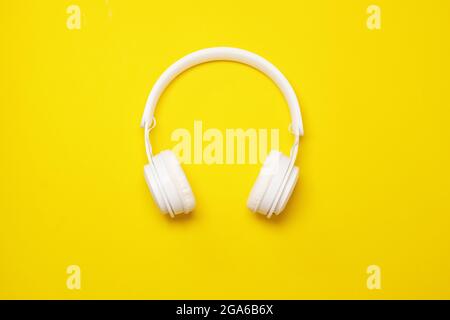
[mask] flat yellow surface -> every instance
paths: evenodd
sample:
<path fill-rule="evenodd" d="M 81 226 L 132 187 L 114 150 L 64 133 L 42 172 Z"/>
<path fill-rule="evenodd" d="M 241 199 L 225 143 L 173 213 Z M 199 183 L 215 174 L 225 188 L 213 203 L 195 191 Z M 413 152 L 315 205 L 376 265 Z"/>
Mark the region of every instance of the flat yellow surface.
<path fill-rule="evenodd" d="M 369 30 L 366 25 L 368 1 L 343 1 L 203 1 L 0 1 L 0 298 L 86 299 L 97 298 L 358 298 L 450 298 L 450 85 L 449 0 L 421 2 L 377 0 L 382 20 L 381 30 Z M 246 200 L 261 165 L 183 165 L 199 205 L 191 216 L 174 220 L 159 213 L 142 176 L 146 160 L 140 119 L 150 88 L 162 71 L 178 58 L 197 49 L 219 45 L 240 47 L 260 54 L 279 67 L 295 87 L 301 101 L 305 132 L 297 164 L 301 167 L 300 181 L 286 211 L 270 221 L 247 210 Z M 157 109 L 158 124 L 152 138 L 156 152 L 176 145 L 170 134 L 179 127 L 193 131 L 194 120 L 202 120 L 204 128 L 280 128 L 281 150 L 287 154 L 293 139 L 286 129 L 290 119 L 282 95 L 268 78 L 251 68 L 235 63 L 219 62 L 202 65 L 183 74 L 166 91 Z M 66 26 L 68 5 L 77 4 L 81 10 L 81 30 L 69 30 Z M 75 264 L 81 267 L 81 290 L 68 290 L 66 267 Z M 381 290 L 369 290 L 366 285 L 368 265 L 381 267 Z"/>

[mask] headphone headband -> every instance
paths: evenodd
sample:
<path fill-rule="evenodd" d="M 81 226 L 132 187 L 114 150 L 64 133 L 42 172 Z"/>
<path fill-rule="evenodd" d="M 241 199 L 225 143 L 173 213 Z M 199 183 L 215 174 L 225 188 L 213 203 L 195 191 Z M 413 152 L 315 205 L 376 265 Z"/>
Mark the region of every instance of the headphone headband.
<path fill-rule="evenodd" d="M 296 136 L 303 136 L 303 126 L 299 103 L 296 95 L 292 87 L 286 78 L 272 63 L 258 55 L 242 49 L 226 47 L 214 47 L 200 50 L 192 53 L 180 59 L 170 66 L 158 79 L 153 87 L 147 100 L 140 127 L 144 128 L 146 123 L 150 123 L 153 118 L 156 105 L 160 97 L 168 85 L 181 73 L 190 68 L 203 63 L 214 61 L 234 61 L 249 65 L 265 74 L 272 79 L 282 92 L 289 107 L 292 120 L 290 131 Z"/>

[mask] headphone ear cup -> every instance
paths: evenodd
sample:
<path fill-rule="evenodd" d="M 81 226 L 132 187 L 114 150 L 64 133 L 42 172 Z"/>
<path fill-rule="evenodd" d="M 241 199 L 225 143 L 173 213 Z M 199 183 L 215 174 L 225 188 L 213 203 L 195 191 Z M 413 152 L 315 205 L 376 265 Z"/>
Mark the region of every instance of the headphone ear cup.
<path fill-rule="evenodd" d="M 292 169 L 286 182 L 282 187 L 282 192 L 278 203 L 276 207 L 275 208 L 273 213 L 277 215 L 281 213 L 285 208 L 292 194 L 298 180 L 299 176 L 299 169 L 296 165 Z"/>
<path fill-rule="evenodd" d="M 264 163 L 262 168 L 259 173 L 255 183 L 253 186 L 248 198 L 247 206 L 251 211 L 255 212 L 266 213 L 260 211 L 261 204 L 263 199 L 266 194 L 268 188 L 272 179 L 273 179 L 276 162 L 278 155 L 276 151 L 271 151 L 267 157 Z"/>
<path fill-rule="evenodd" d="M 169 213 L 173 216 L 178 214 L 191 212 L 195 206 L 195 198 L 189 183 L 184 172 L 181 167 L 174 153 L 169 150 L 165 150 L 153 157 L 154 172 L 151 172 L 150 168 L 146 170 L 146 179 L 153 196 L 155 199 L 160 209 L 165 213 Z M 152 164 L 150 164 L 145 167 L 152 166 Z M 165 204 L 164 198 L 167 200 Z"/>
<path fill-rule="evenodd" d="M 162 187 L 157 176 L 155 167 L 152 161 L 150 163 L 144 166 L 144 175 L 145 179 L 153 198 L 157 205 L 160 210 L 164 213 L 171 213 L 172 214 L 166 197 L 163 193 Z"/>
<path fill-rule="evenodd" d="M 254 212 L 258 212 L 265 215 L 271 216 L 270 210 L 273 205 L 280 190 L 282 189 L 281 198 L 274 210 L 274 214 L 278 214 L 283 210 L 291 195 L 298 178 L 298 167 L 294 167 L 289 176 L 285 184 L 283 186 L 283 180 L 289 167 L 290 159 L 278 151 L 272 150 L 267 157 L 248 198 L 247 205 L 250 210 Z"/>

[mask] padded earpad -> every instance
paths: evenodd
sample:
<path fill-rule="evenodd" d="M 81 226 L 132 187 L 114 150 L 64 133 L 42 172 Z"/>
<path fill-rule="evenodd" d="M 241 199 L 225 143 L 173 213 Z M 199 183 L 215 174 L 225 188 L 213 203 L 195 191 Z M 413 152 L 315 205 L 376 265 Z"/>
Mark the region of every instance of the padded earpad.
<path fill-rule="evenodd" d="M 144 166 L 144 176 L 147 184 L 151 192 L 152 196 L 159 208 L 161 212 L 166 213 L 171 212 L 168 202 L 166 198 L 162 193 L 162 188 L 156 175 L 155 169 L 153 163 L 150 163 Z"/>
<path fill-rule="evenodd" d="M 272 150 L 266 159 L 264 164 L 250 193 L 247 203 L 248 208 L 254 212 L 258 212 L 270 216 L 273 214 L 269 212 L 280 190 L 282 190 L 281 197 L 274 210 L 274 214 L 279 214 L 285 207 L 290 197 L 298 179 L 299 170 L 298 167 L 293 167 L 285 184 L 283 186 L 283 179 L 289 167 L 290 159 L 278 151 Z"/>
<path fill-rule="evenodd" d="M 144 167 L 145 178 L 152 194 L 158 206 L 162 212 L 171 214 L 171 216 L 182 213 L 189 213 L 195 208 L 195 199 L 191 188 L 185 174 L 180 165 L 174 153 L 170 150 L 166 150 L 161 152 L 152 158 L 153 162 Z"/>

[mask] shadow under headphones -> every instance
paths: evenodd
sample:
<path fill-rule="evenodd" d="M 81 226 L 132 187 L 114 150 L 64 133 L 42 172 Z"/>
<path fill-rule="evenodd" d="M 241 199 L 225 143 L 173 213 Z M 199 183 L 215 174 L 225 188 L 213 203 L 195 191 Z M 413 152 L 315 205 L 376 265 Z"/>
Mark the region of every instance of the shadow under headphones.
<path fill-rule="evenodd" d="M 242 49 L 226 47 L 215 47 L 196 51 L 180 59 L 170 66 L 158 79 L 152 89 L 147 100 L 140 127 L 144 128 L 146 151 L 149 163 L 144 167 L 144 176 L 152 195 L 160 210 L 164 213 L 174 217 L 178 214 L 191 212 L 195 206 L 195 200 L 192 190 L 175 154 L 170 149 L 153 156 L 149 135 L 155 124 L 154 113 L 156 105 L 162 93 L 172 80 L 186 70 L 200 64 L 212 61 L 232 61 L 246 64 L 262 72 L 274 81 L 281 91 L 288 104 L 292 120 L 290 131 L 294 136 L 295 140 L 288 157 L 276 150 L 272 150 L 267 157 L 248 198 L 247 205 L 251 211 L 261 213 L 269 218 L 274 214 L 278 215 L 285 207 L 292 193 L 299 176 L 299 168 L 294 165 L 298 153 L 299 137 L 303 135 L 303 126 L 298 99 L 292 87 L 284 75 L 270 62 L 258 55 Z"/>

